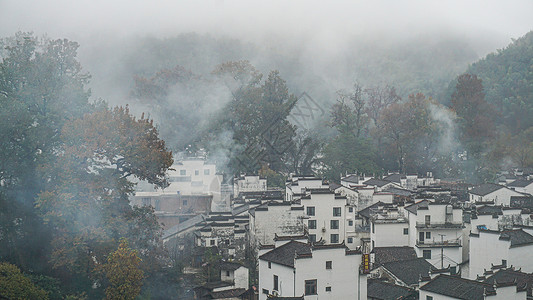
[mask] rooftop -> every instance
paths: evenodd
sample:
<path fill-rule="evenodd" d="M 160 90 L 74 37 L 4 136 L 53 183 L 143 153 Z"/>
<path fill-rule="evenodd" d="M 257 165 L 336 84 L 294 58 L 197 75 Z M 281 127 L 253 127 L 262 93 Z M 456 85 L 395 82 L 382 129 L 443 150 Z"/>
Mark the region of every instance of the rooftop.
<path fill-rule="evenodd" d="M 418 299 L 417 292 L 413 289 L 396 285 L 379 280 L 373 279 L 369 279 L 367 286 L 367 297 L 374 299 L 386 300 L 409 299 Z"/>
<path fill-rule="evenodd" d="M 405 207 L 405 211 L 406 210 L 416 215 L 419 208 L 427 208 L 428 206 L 429 201 L 427 200 L 422 200 L 415 203 Z"/>
<path fill-rule="evenodd" d="M 386 185 L 391 183 L 393 181 L 389 181 L 373 178 L 372 178 L 362 183 L 364 184 L 372 186 L 382 187 Z"/>
<path fill-rule="evenodd" d="M 379 265 L 391 262 L 407 260 L 416 259 L 417 257 L 415 250 L 411 247 L 405 246 L 400 247 L 376 247 L 371 251 L 375 254 L 374 264 Z"/>
<path fill-rule="evenodd" d="M 296 241 L 291 241 L 266 253 L 260 256 L 259 259 L 267 261 L 294 268 L 294 260 L 295 256 L 300 255 L 311 255 L 311 247 L 309 244 Z"/>
<path fill-rule="evenodd" d="M 521 229 L 515 229 L 513 230 L 504 230 L 500 235 L 500 239 L 506 239 L 511 241 L 511 247 L 514 247 L 526 245 L 533 244 L 533 236 L 526 232 Z"/>
<path fill-rule="evenodd" d="M 233 262 L 221 262 L 220 265 L 220 269 L 223 270 L 234 270 L 232 271 L 239 269 L 239 268 L 244 266 L 239 263 Z"/>
<path fill-rule="evenodd" d="M 354 183 L 358 183 L 360 178 L 360 176 L 353 174 L 351 175 L 350 175 L 346 177 L 341 178 L 341 181 L 349 182 Z"/>
<path fill-rule="evenodd" d="M 422 258 L 416 258 L 414 259 L 406 260 L 389 262 L 382 265 L 383 267 L 396 277 L 407 285 L 418 285 L 420 277 L 428 277 L 430 271 L 435 268 L 426 259 Z"/>
<path fill-rule="evenodd" d="M 512 283 L 516 283 L 519 289 L 527 289 L 528 296 L 532 295 L 533 278 L 533 274 L 526 273 L 509 268 L 510 269 L 501 269 L 496 272 L 492 275 L 483 281 L 483 282 L 491 284 L 499 284 Z"/>
<path fill-rule="evenodd" d="M 490 292 L 494 292 L 492 285 L 458 277 L 441 274 L 426 284 L 420 287 L 420 290 L 426 291 L 459 299 L 472 300 L 483 300 L 486 291 Z"/>
<path fill-rule="evenodd" d="M 469 193 L 475 195 L 484 196 L 503 188 L 505 188 L 506 187 L 498 184 L 486 183 L 475 187 L 469 190 Z"/>
<path fill-rule="evenodd" d="M 533 180 L 518 179 L 508 184 L 507 186 L 512 187 L 526 187 L 533 183 Z"/>

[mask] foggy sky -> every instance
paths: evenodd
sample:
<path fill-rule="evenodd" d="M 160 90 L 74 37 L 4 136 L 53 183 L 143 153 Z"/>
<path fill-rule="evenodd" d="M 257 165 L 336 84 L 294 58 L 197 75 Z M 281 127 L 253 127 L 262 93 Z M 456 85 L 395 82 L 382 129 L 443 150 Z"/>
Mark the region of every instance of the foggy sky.
<path fill-rule="evenodd" d="M 306 41 L 317 47 L 332 50 L 349 36 L 366 36 L 377 35 L 385 39 L 435 32 L 458 34 L 486 39 L 488 44 L 481 51 L 504 47 L 510 40 L 521 36 L 533 28 L 533 1 L 528 0 L 512 1 L 489 0 L 475 1 L 348 1 L 191 1 L 160 0 L 152 1 L 130 0 L 111 1 L 95 0 L 50 0 L 42 1 L 20 0 L 0 0 L 0 35 L 8 36 L 19 30 L 32 31 L 39 35 L 46 33 L 52 37 L 64 37 L 81 42 L 102 35 L 116 36 L 153 34 L 162 37 L 188 32 L 220 34 L 256 42 L 277 40 L 281 39 L 289 43 Z"/>
<path fill-rule="evenodd" d="M 369 59 L 376 61 L 398 48 L 417 43 L 436 44 L 444 41 L 442 48 L 447 49 L 446 41 L 466 43 L 457 49 L 467 49 L 475 52 L 457 73 L 463 72 L 466 65 L 487 54 L 508 45 L 512 38 L 518 38 L 533 29 L 533 0 L 504 1 L 496 0 L 462 1 L 392 0 L 368 1 L 237 1 L 117 0 L 113 1 L 93 0 L 0 0 L 0 37 L 10 36 L 19 31 L 31 31 L 40 36 L 44 34 L 51 38 L 67 38 L 80 43 L 79 58 L 85 70 L 93 75 L 91 85 L 93 97 L 102 97 L 114 104 L 128 102 L 127 96 L 131 88 L 133 74 L 125 68 L 123 58 L 128 55 L 132 40 L 152 36 L 163 39 L 191 32 L 236 39 L 242 43 L 252 43 L 259 51 L 253 57 L 235 57 L 235 59 L 248 59 L 263 72 L 279 68 L 295 94 L 306 90 L 316 97 L 331 98 L 336 90 L 349 87 L 355 80 L 365 80 L 361 73 L 361 66 L 372 65 Z M 176 62 L 196 72 L 206 71 L 199 69 L 204 61 L 217 63 L 210 57 L 199 57 L 208 53 L 200 55 L 193 60 Z M 297 60 L 302 67 L 292 70 L 286 67 L 288 59 Z M 382 80 L 378 69 L 366 76 Z M 429 63 L 422 69 L 428 74 L 433 74 Z M 404 59 L 405 53 L 399 52 L 397 59 Z M 212 71 L 214 64 L 203 67 Z M 275 61 L 276 54 L 285 59 Z M 361 58 L 354 66 L 353 58 Z M 156 73 L 156 69 L 146 71 Z"/>

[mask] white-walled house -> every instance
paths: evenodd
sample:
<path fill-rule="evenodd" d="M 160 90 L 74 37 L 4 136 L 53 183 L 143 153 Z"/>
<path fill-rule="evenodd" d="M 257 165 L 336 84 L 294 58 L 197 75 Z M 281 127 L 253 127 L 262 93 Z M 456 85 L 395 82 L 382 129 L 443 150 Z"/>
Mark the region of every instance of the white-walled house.
<path fill-rule="evenodd" d="M 394 247 L 409 246 L 409 223 L 403 211 L 396 206 L 379 206 L 375 208 L 371 208 L 371 215 L 370 219 L 371 223 L 370 232 L 371 246 L 373 250 L 376 247 Z"/>
<path fill-rule="evenodd" d="M 323 180 L 319 178 L 312 176 L 298 176 L 294 175 L 290 176 L 286 183 L 286 191 L 285 200 L 290 202 L 297 199 L 300 195 L 304 194 L 307 189 L 328 189 L 329 185 L 325 184 Z"/>
<path fill-rule="evenodd" d="M 165 229 L 169 228 L 199 214 L 206 214 L 212 211 L 223 211 L 230 206 L 229 199 L 229 195 L 223 194 L 221 188 L 223 178 L 222 175 L 216 173 L 216 165 L 208 162 L 203 158 L 188 158 L 177 162 L 169 169 L 168 173 L 170 185 L 164 189 L 154 189 L 154 186 L 145 182 L 139 182 L 136 188 L 135 195 L 131 197 L 131 204 L 138 206 L 153 206 L 159 222 L 163 224 Z"/>
<path fill-rule="evenodd" d="M 480 300 L 500 300 L 521 299 L 525 300 L 527 296 L 525 289 L 518 288 L 516 283 L 497 284 L 495 285 L 462 278 L 455 276 L 451 276 L 442 274 L 433 279 L 420 287 L 419 294 L 419 299 L 424 300 L 446 300 L 457 299 Z"/>
<path fill-rule="evenodd" d="M 366 275 L 360 273 L 362 254 L 357 251 L 348 249 L 344 244 L 324 245 L 316 245 L 294 241 L 290 241 L 263 254 L 259 258 L 259 300 L 266 300 L 268 296 L 291 297 L 303 297 L 308 300 L 329 299 L 367 299 L 366 290 Z"/>
<path fill-rule="evenodd" d="M 502 185 L 489 183 L 486 183 L 472 188 L 468 191 L 469 197 L 469 201 L 471 204 L 482 203 L 492 203 L 495 205 L 499 205 L 510 206 L 510 200 L 511 196 L 523 196 L 523 194 L 513 190 L 507 187 Z"/>
<path fill-rule="evenodd" d="M 286 236 L 295 235 L 303 235 L 305 230 L 305 215 L 304 206 L 290 203 L 290 202 L 278 200 L 280 201 L 272 201 L 268 202 L 249 210 L 249 227 L 250 245 L 256 248 L 260 245 L 270 245 L 274 244 L 274 239 L 276 235 Z"/>
<path fill-rule="evenodd" d="M 220 267 L 220 273 L 221 281 L 232 282 L 235 288 L 243 288 L 248 289 L 249 285 L 249 270 L 245 267 L 239 263 L 233 262 L 221 262 Z"/>
<path fill-rule="evenodd" d="M 267 190 L 267 179 L 261 177 L 256 175 L 243 175 L 234 178 L 234 182 L 233 189 L 234 197 L 238 197 L 241 192 L 259 192 Z"/>
<path fill-rule="evenodd" d="M 349 221 L 346 217 L 347 198 L 336 194 L 327 189 L 308 189 L 306 195 L 301 197 L 301 205 L 303 205 L 307 224 L 307 229 L 309 233 L 309 238 L 311 242 L 319 241 L 321 240 L 326 243 L 337 244 L 345 241 L 346 226 Z"/>
<path fill-rule="evenodd" d="M 407 212 L 409 224 L 409 246 L 414 247 L 419 257 L 424 257 L 437 268 L 443 269 L 449 265 L 453 267 L 460 264 L 464 261 L 463 252 L 463 212 L 461 208 L 448 203 L 434 202 L 427 200 L 423 200 L 404 208 Z"/>
<path fill-rule="evenodd" d="M 533 236 L 522 229 L 514 229 L 499 231 L 478 228 L 478 233 L 470 233 L 470 248 L 469 277 L 473 279 L 484 275 L 486 270 L 490 270 L 492 265 L 500 265 L 513 266 L 525 272 L 533 272 Z"/>

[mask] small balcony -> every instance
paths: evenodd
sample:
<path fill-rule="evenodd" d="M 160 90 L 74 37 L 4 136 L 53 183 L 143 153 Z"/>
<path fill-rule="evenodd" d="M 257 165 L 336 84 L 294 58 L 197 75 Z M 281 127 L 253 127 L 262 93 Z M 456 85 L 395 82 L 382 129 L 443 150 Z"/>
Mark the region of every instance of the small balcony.
<path fill-rule="evenodd" d="M 425 229 L 461 229 L 464 227 L 463 226 L 462 222 L 449 222 L 439 223 L 417 222 L 416 224 L 416 228 Z"/>
<path fill-rule="evenodd" d="M 418 240 L 416 242 L 416 246 L 419 248 L 432 248 L 453 247 L 461 247 L 461 240 L 459 239 L 454 239 L 452 240 L 446 240 L 442 241 L 434 240 L 426 240 L 422 241 Z"/>

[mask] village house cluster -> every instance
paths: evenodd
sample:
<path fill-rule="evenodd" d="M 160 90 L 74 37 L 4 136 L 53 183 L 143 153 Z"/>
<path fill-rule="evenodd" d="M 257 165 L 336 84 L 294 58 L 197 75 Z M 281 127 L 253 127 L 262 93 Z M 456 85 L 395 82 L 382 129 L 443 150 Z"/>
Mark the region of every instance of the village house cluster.
<path fill-rule="evenodd" d="M 196 280 L 190 287 L 192 297 L 199 299 L 415 299 L 427 300 L 448 299 L 532 299 L 533 275 L 533 174 L 519 170 L 502 173 L 497 182 L 473 186 L 457 180 L 437 179 L 431 174 L 403 174 L 391 173 L 381 177 L 347 173 L 338 183 L 328 182 L 314 176 L 290 175 L 284 189 L 269 189 L 267 179 L 254 175 L 237 175 L 229 185 L 224 183 L 215 166 L 200 158 L 189 158 L 176 163 L 170 176 L 171 185 L 166 190 L 154 190 L 141 185 L 132 200 L 132 205 L 152 205 L 165 230 L 163 236 L 168 249 L 185 263 L 184 274 Z"/>

